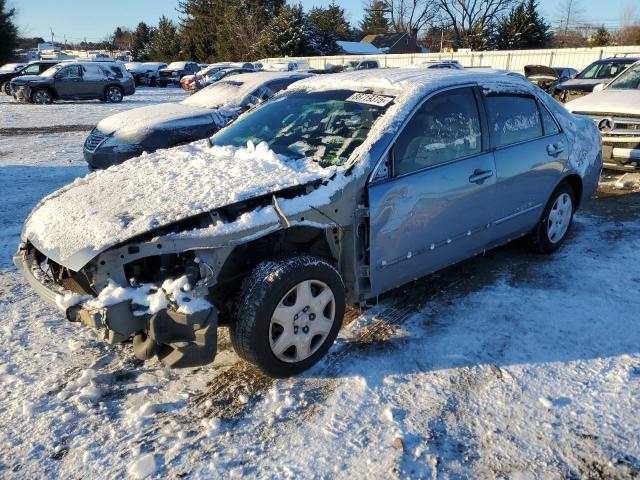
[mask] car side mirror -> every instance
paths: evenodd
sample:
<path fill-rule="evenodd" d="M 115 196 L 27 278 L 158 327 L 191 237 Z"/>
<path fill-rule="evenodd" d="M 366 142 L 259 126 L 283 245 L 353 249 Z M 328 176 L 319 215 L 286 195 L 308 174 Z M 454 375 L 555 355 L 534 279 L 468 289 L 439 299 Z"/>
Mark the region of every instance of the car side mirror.
<path fill-rule="evenodd" d="M 594 93 L 597 92 L 604 90 L 607 84 L 605 83 L 600 83 L 595 86 L 593 90 Z"/>
<path fill-rule="evenodd" d="M 64 77 L 60 74 L 55 74 L 54 77 L 54 79 L 61 79 Z"/>

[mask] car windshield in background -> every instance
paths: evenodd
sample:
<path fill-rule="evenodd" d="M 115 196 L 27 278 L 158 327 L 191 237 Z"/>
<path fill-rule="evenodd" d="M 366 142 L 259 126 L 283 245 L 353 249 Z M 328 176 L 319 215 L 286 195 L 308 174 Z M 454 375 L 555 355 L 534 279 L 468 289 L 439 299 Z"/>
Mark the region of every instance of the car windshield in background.
<path fill-rule="evenodd" d="M 201 90 L 182 102 L 184 104 L 198 107 L 214 109 L 230 104 L 240 104 L 246 94 L 243 82 L 230 80 L 228 81 L 220 81 Z"/>
<path fill-rule="evenodd" d="M 58 71 L 66 65 L 62 64 L 56 64 L 48 69 L 39 75 L 42 76 L 52 76 Z"/>
<path fill-rule="evenodd" d="M 635 67 L 628 70 L 621 75 L 609 85 L 609 88 L 618 89 L 636 89 L 640 88 L 640 65 Z"/>
<path fill-rule="evenodd" d="M 576 78 L 581 79 L 601 79 L 612 78 L 618 75 L 626 69 L 630 65 L 620 62 L 608 62 L 604 63 L 600 63 L 591 65 L 577 75 Z"/>
<path fill-rule="evenodd" d="M 169 64 L 167 68 L 170 69 L 182 69 L 186 67 L 186 62 L 173 62 Z"/>
<path fill-rule="evenodd" d="M 292 92 L 268 102 L 251 114 L 241 119 L 212 137 L 210 142 L 215 145 L 245 146 L 249 140 L 255 143 L 266 142 L 273 151 L 282 155 L 297 158 L 307 157 L 316 161 L 325 166 L 344 164 L 352 153 L 367 137 L 374 122 L 384 114 L 393 97 L 364 94 L 355 94 L 351 91 L 331 91 L 327 92 Z"/>

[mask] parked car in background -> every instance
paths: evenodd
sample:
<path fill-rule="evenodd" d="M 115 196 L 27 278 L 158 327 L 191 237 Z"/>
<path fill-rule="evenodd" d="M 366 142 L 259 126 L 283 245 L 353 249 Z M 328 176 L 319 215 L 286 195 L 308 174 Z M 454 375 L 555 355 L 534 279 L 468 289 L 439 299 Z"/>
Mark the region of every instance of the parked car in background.
<path fill-rule="evenodd" d="M 600 131 L 602 138 L 602 154 L 605 168 L 622 171 L 640 171 L 640 62 L 637 62 L 617 77 L 601 90 L 574 100 L 565 105 L 568 110 L 578 115 L 584 115 L 592 119 Z"/>
<path fill-rule="evenodd" d="M 28 63 L 29 64 L 9 64 L 0 68 L 0 91 L 4 92 L 7 95 L 12 95 L 10 83 L 11 79 L 21 76 L 28 75 L 39 75 L 46 70 L 60 62 L 53 60 L 41 60 Z"/>
<path fill-rule="evenodd" d="M 121 63 L 109 62 L 82 62 L 75 61 L 60 63 L 51 67 L 39 75 L 29 75 L 19 76 L 11 80 L 12 93 L 17 100 L 39 104 L 49 104 L 56 100 L 88 100 L 95 99 L 116 103 L 122 101 L 123 97 L 135 93 L 135 87 L 134 80 Z"/>
<path fill-rule="evenodd" d="M 541 88 L 548 93 L 553 93 L 557 84 L 573 78 L 578 74 L 577 70 L 569 67 L 550 67 L 543 65 L 526 65 L 524 68 L 524 74 L 527 79 Z"/>
<path fill-rule="evenodd" d="M 133 76 L 136 86 L 145 85 L 152 86 L 157 86 L 159 78 L 159 71 L 167 67 L 167 63 L 157 62 L 129 62 L 125 64 L 127 71 Z"/>
<path fill-rule="evenodd" d="M 229 68 L 233 67 L 233 64 L 229 62 L 220 62 L 211 64 L 192 75 L 186 75 L 181 78 L 180 83 L 182 88 L 188 91 L 191 84 L 195 81 L 197 77 L 205 77 L 213 74 L 223 69 Z"/>
<path fill-rule="evenodd" d="M 262 69 L 265 71 L 306 71 L 310 69 L 308 61 L 304 60 L 292 60 L 285 62 L 278 62 L 268 63 L 262 64 Z"/>
<path fill-rule="evenodd" d="M 565 103 L 592 92 L 598 84 L 606 83 L 621 73 L 631 65 L 640 59 L 628 57 L 613 57 L 594 62 L 579 73 L 574 78 L 559 83 L 554 87 L 553 96 L 558 100 Z"/>
<path fill-rule="evenodd" d="M 266 100 L 295 81 L 305 78 L 310 75 L 296 72 L 261 72 L 234 76 L 227 80 L 222 80 L 205 88 L 182 102 L 153 105 L 118 113 L 103 120 L 94 128 L 85 141 L 83 152 L 90 169 L 103 169 L 144 153 L 208 137 L 254 105 Z"/>
<path fill-rule="evenodd" d="M 196 62 L 180 61 L 170 63 L 167 67 L 162 69 L 159 71 L 160 75 L 157 83 L 162 87 L 165 87 L 170 84 L 174 85 L 178 85 L 181 79 L 186 75 L 192 75 L 201 70 Z"/>
<path fill-rule="evenodd" d="M 380 68 L 378 60 L 366 60 L 352 60 L 348 61 L 345 65 L 345 71 L 363 70 Z"/>
<path fill-rule="evenodd" d="M 238 68 L 223 68 L 214 73 L 203 76 L 197 74 L 187 81 L 186 82 L 187 77 L 183 77 L 181 81 L 181 86 L 190 93 L 194 93 L 216 82 L 229 77 L 245 73 L 253 73 L 254 69 Z"/>
<path fill-rule="evenodd" d="M 436 69 L 452 69 L 461 70 L 465 67 L 456 60 L 430 60 L 432 61 L 422 62 L 419 66 L 423 68 Z"/>
<path fill-rule="evenodd" d="M 214 361 L 219 323 L 228 326 L 232 345 L 240 356 L 273 377 L 291 376 L 311 367 L 330 349 L 340 328 L 347 303 L 354 304 L 525 235 L 537 251 L 550 254 L 562 246 L 570 230 L 574 213 L 596 191 L 601 168 L 598 131 L 590 120 L 574 116 L 523 78 L 498 72 L 386 69 L 308 78 L 245 115 L 206 141 L 159 151 L 76 181 L 42 201 L 27 219 L 14 261 L 37 292 L 70 320 L 97 327 L 110 342 L 133 340 L 134 353 L 143 360 L 157 355 L 166 366 L 189 367 Z"/>

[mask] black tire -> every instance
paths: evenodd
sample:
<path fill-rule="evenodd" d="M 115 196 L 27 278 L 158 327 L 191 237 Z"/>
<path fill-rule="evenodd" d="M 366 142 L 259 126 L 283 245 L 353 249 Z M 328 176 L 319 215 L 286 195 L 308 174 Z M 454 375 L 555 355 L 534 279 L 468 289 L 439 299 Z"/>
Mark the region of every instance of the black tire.
<path fill-rule="evenodd" d="M 342 323 L 345 309 L 345 288 L 339 272 L 326 261 L 312 256 L 302 255 L 286 259 L 265 261 L 259 264 L 245 279 L 240 290 L 234 317 L 230 323 L 230 337 L 235 350 L 241 358 L 255 365 L 267 375 L 280 378 L 296 375 L 311 367 L 324 356 L 334 342 Z M 272 316 L 276 308 L 297 285 L 307 281 L 318 282 L 330 289 L 332 294 L 333 322 L 326 337 L 319 339 L 309 356 L 299 361 L 284 361 L 278 358 L 272 350 L 270 343 L 273 339 Z M 313 344 L 315 337 L 309 339 L 309 345 Z M 315 320 L 308 315 L 310 321 Z"/>
<path fill-rule="evenodd" d="M 573 220 L 576 205 L 575 194 L 571 186 L 567 183 L 563 181 L 556 189 L 551 196 L 544 210 L 542 217 L 539 222 L 530 234 L 530 238 L 534 251 L 545 254 L 552 253 L 559 249 L 564 242 L 570 230 Z M 558 201 L 562 197 L 563 199 L 570 198 L 570 213 L 566 229 L 562 228 L 560 232 L 552 234 L 553 217 L 552 211 L 556 210 Z M 550 215 L 552 218 L 550 222 Z"/>
<path fill-rule="evenodd" d="M 148 85 L 150 86 L 148 87 L 157 87 L 158 85 L 157 80 L 153 76 L 149 81 Z"/>
<path fill-rule="evenodd" d="M 10 82 L 7 81 L 7 82 L 2 83 L 2 84 L 0 87 L 3 92 L 8 96 L 11 96 L 11 91 Z"/>
<path fill-rule="evenodd" d="M 34 90 L 31 95 L 31 102 L 35 104 L 41 104 L 41 105 L 53 103 L 53 98 L 50 92 L 45 89 L 40 88 Z"/>
<path fill-rule="evenodd" d="M 105 98 L 107 102 L 112 103 L 119 103 L 122 101 L 124 94 L 122 88 L 117 86 L 113 85 L 106 88 L 105 93 Z"/>

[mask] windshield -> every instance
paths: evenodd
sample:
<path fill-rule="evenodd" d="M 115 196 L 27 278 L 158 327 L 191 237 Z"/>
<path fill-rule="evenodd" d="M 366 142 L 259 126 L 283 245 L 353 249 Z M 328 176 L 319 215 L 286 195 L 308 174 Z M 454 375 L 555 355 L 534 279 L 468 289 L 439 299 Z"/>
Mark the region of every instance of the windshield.
<path fill-rule="evenodd" d="M 309 158 L 325 166 L 344 164 L 355 149 L 364 142 L 374 122 L 383 115 L 393 97 L 376 97 L 383 100 L 384 106 L 365 103 L 367 95 L 360 95 L 360 99 L 352 100 L 356 95 L 351 91 L 329 91 L 327 92 L 291 92 L 268 102 L 250 114 L 232 124 L 211 138 L 212 145 L 221 145 L 244 146 L 249 140 L 255 143 L 266 142 L 274 152 L 290 157 Z"/>
<path fill-rule="evenodd" d="M 636 65 L 636 66 L 627 70 L 612 82 L 611 83 L 608 88 L 619 89 L 640 89 L 640 65 Z"/>
<path fill-rule="evenodd" d="M 169 64 L 167 68 L 172 69 L 181 69 L 185 68 L 187 62 L 173 62 Z"/>
<path fill-rule="evenodd" d="M 243 88 L 244 82 L 228 80 L 215 83 L 201 90 L 182 102 L 183 104 L 212 109 L 231 104 L 240 104 L 246 93 L 246 88 Z"/>
<path fill-rule="evenodd" d="M 57 64 L 52 67 L 51 67 L 39 75 L 42 76 L 51 76 L 56 75 L 54 74 L 66 65 L 62 64 Z"/>
<path fill-rule="evenodd" d="M 621 62 L 609 62 L 593 64 L 588 67 L 577 75 L 576 78 L 581 79 L 606 79 L 615 77 L 625 70 L 630 64 Z"/>

